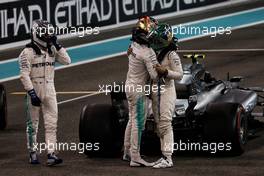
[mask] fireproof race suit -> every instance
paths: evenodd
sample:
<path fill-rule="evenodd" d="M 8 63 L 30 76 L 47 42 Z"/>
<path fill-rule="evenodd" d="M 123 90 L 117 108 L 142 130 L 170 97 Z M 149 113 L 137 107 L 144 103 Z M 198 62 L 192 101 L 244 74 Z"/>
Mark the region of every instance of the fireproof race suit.
<path fill-rule="evenodd" d="M 129 67 L 127 75 L 126 84 L 126 93 L 128 101 L 129 111 L 129 120 L 126 129 L 125 133 L 124 146 L 125 153 L 131 153 L 131 160 L 137 160 L 140 156 L 140 147 L 141 135 L 144 128 L 146 117 L 147 112 L 146 95 L 144 91 L 144 87 L 150 79 L 157 79 L 157 73 L 153 67 L 157 62 L 156 55 L 153 49 L 150 48 L 145 45 L 141 45 L 135 42 L 134 41 L 131 45 L 132 52 L 129 56 Z"/>
<path fill-rule="evenodd" d="M 48 153 L 53 153 L 54 149 L 57 139 L 56 135 L 57 127 L 58 111 L 57 104 L 56 93 L 54 85 L 54 72 L 55 62 L 57 61 L 62 64 L 66 65 L 71 63 L 71 59 L 64 48 L 60 48 L 58 51 L 53 48 L 52 53 L 42 50 L 35 44 L 31 44 L 22 51 L 19 57 L 20 75 L 20 79 L 26 91 L 34 89 L 41 102 L 41 106 L 33 106 L 28 95 L 27 98 L 27 145 L 30 152 L 36 151 L 37 138 L 40 110 L 42 110 L 44 122 L 45 130 L 45 141 L 48 149 Z"/>
<path fill-rule="evenodd" d="M 165 80 L 165 85 L 164 90 L 160 92 L 160 96 L 157 92 L 152 92 L 152 105 L 155 121 L 157 125 L 157 129 L 158 135 L 160 138 L 161 145 L 161 149 L 162 153 L 165 157 L 170 158 L 173 152 L 173 146 L 174 140 L 173 135 L 172 124 L 171 124 L 175 106 L 176 96 L 175 85 L 174 80 L 178 80 L 182 79 L 183 73 L 182 67 L 180 59 L 178 55 L 175 51 L 170 51 L 165 55 L 163 61 L 162 59 L 161 65 L 168 69 L 168 74 L 164 80 Z M 154 85 L 158 83 L 154 81 Z"/>

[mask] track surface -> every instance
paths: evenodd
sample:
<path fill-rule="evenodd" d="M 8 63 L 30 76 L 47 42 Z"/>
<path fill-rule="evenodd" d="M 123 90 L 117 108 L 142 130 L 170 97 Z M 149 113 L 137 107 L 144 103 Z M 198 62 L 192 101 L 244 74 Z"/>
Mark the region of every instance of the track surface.
<path fill-rule="evenodd" d="M 175 175 L 264 175 L 264 132 L 260 132 L 256 138 L 249 141 L 246 153 L 238 157 L 211 157 L 199 155 L 183 155 L 174 157 L 175 166 L 171 169 L 161 170 L 156 170 L 149 168 L 130 168 L 127 163 L 122 161 L 118 158 L 105 159 L 103 158 L 87 158 L 85 155 L 70 151 L 61 152 L 60 156 L 64 159 L 65 163 L 59 167 L 53 168 L 47 168 L 45 165 L 45 154 L 41 154 L 41 160 L 43 164 L 38 166 L 30 166 L 27 162 L 28 156 L 26 151 L 25 130 L 24 101 L 23 96 L 16 96 L 8 94 L 9 127 L 5 130 L 0 132 L 0 175 L 40 175 L 81 175 Z M 64 91 L 99 90 L 98 85 L 110 84 L 114 81 L 124 81 L 127 70 L 127 58 L 124 56 L 114 58 L 83 65 L 62 70 L 56 71 L 56 87 L 57 91 Z M 228 71 L 233 75 L 240 75 L 245 77 L 244 84 L 248 86 L 264 86 L 263 68 L 264 68 L 263 52 L 227 52 L 223 53 L 209 53 L 204 61 L 208 70 L 219 79 L 225 78 Z M 253 27 L 236 30 L 229 36 L 219 36 L 215 38 L 208 37 L 189 41 L 181 43 L 180 48 L 185 49 L 250 48 L 264 48 L 264 25 L 258 25 Z M 58 142 L 78 142 L 78 133 L 79 115 L 83 106 L 87 103 L 98 103 L 109 102 L 110 99 L 104 95 L 97 95 L 59 105 L 59 113 Z M 23 90 L 19 80 L 15 80 L 4 83 L 9 93 Z M 43 129 L 43 124 L 41 120 L 39 134 L 39 142 L 44 142 Z M 57 101 L 61 101 L 76 97 L 72 95 L 65 96 L 59 95 Z M 146 158 L 152 162 L 159 156 L 151 156 Z M 182 60 L 183 64 L 189 61 Z"/>

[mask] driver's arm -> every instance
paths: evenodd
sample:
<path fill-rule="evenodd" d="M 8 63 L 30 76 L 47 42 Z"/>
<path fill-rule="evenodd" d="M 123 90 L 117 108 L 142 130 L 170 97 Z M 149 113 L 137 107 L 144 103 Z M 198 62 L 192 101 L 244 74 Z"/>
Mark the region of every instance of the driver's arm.
<path fill-rule="evenodd" d="M 154 51 L 152 49 L 148 51 L 146 51 L 148 52 L 143 54 L 145 54 L 144 57 L 144 62 L 146 67 L 151 79 L 154 80 L 158 78 L 158 74 L 155 68 L 155 64 L 156 65 L 158 64 L 157 57 Z"/>
<path fill-rule="evenodd" d="M 31 79 L 30 80 L 31 65 L 31 61 L 33 56 L 33 52 L 31 48 L 25 48 L 21 53 L 18 59 L 20 71 L 20 79 L 23 85 L 25 90 L 28 91 L 33 89 L 33 85 Z"/>
<path fill-rule="evenodd" d="M 168 69 L 168 73 L 167 78 L 178 80 L 181 80 L 183 76 L 183 73 L 181 61 L 179 55 L 174 51 L 172 51 L 173 52 L 169 53 L 169 56 L 168 57 L 169 61 L 170 69 Z"/>
<path fill-rule="evenodd" d="M 70 56 L 68 54 L 65 48 L 61 47 L 63 48 L 61 48 L 56 52 L 56 56 L 54 57 L 56 57 L 56 61 L 57 61 L 62 64 L 65 65 L 69 65 L 71 62 Z"/>

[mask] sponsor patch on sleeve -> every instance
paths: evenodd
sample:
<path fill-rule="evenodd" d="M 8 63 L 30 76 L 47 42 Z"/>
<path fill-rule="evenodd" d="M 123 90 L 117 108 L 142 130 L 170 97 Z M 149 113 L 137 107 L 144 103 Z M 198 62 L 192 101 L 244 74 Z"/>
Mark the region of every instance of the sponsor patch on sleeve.
<path fill-rule="evenodd" d="M 171 52 L 169 55 L 169 59 L 171 59 L 176 65 L 180 65 L 181 64 L 180 59 L 180 58 L 176 52 Z"/>

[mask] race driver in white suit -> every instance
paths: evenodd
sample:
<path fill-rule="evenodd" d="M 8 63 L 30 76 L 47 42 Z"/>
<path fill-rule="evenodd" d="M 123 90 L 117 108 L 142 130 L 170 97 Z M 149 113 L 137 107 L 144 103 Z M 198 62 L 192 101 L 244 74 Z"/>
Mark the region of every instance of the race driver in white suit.
<path fill-rule="evenodd" d="M 142 133 L 144 129 L 147 111 L 147 98 L 145 92 L 136 90 L 137 87 L 143 87 L 149 83 L 150 79 L 157 79 L 157 73 L 154 67 L 158 63 L 157 60 L 156 55 L 153 49 L 149 47 L 149 43 L 148 32 L 152 28 L 154 24 L 150 17 L 146 16 L 140 18 L 137 24 L 137 27 L 133 29 L 132 34 L 132 43 L 128 51 L 129 65 L 126 81 L 125 88 L 126 86 L 126 95 L 128 100 L 129 116 L 129 120 L 126 129 L 125 133 L 124 146 L 124 151 L 123 160 L 130 161 L 130 166 L 134 167 L 137 166 L 153 166 L 153 163 L 149 163 L 142 159 L 140 153 L 140 146 Z"/>
<path fill-rule="evenodd" d="M 58 158 L 55 154 L 55 148 L 57 140 L 57 128 L 58 112 L 56 94 L 54 83 L 54 74 L 55 62 L 58 62 L 62 64 L 67 65 L 71 63 L 71 60 L 65 49 L 57 42 L 57 38 L 53 31 L 54 27 L 49 22 L 41 20 L 37 20 L 33 22 L 33 26 L 31 32 L 31 41 L 21 53 L 19 57 L 20 75 L 20 79 L 24 87 L 28 94 L 27 97 L 27 145 L 29 152 L 31 164 L 39 164 L 37 149 L 37 138 L 40 110 L 42 111 L 43 115 L 45 130 L 45 141 L 47 149 L 47 165 L 54 165 L 62 163 L 62 159 Z"/>
<path fill-rule="evenodd" d="M 172 118 L 174 111 L 175 107 L 176 97 L 175 80 L 181 80 L 183 76 L 182 64 L 180 58 L 176 52 L 177 48 L 177 40 L 173 36 L 173 32 L 171 26 L 168 24 L 159 24 L 154 33 L 154 41 L 151 45 L 156 52 L 158 56 L 157 58 L 159 63 L 162 67 L 158 67 L 156 68 L 159 73 L 160 78 L 158 82 L 154 80 L 154 84 L 159 85 L 157 86 L 165 85 L 164 90 L 159 92 L 152 92 L 151 100 L 152 98 L 152 107 L 157 128 L 158 135 L 160 139 L 162 156 L 157 162 L 155 162 L 154 168 L 168 168 L 173 166 L 172 156 L 173 152 L 174 141 L 172 125 Z"/>

